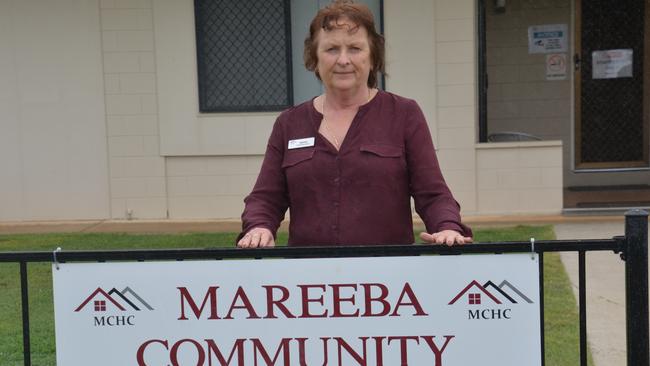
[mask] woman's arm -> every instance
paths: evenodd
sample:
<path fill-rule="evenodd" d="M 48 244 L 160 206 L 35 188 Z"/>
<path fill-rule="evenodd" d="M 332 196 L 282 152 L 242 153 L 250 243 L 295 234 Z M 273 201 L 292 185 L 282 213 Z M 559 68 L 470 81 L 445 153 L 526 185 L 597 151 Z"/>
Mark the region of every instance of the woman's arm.
<path fill-rule="evenodd" d="M 288 198 L 284 173 L 281 167 L 284 154 L 284 142 L 283 133 L 280 121 L 281 116 L 276 122 L 270 136 L 262 166 L 253 190 L 244 200 L 245 208 L 242 214 L 242 231 L 237 238 L 238 246 L 247 247 L 267 246 L 274 242 L 275 235 L 288 207 Z"/>
<path fill-rule="evenodd" d="M 408 101 L 413 104 L 408 106 L 408 114 L 406 122 L 405 141 L 406 157 L 408 166 L 410 183 L 410 192 L 415 202 L 415 209 L 425 223 L 428 232 L 420 236 L 425 242 L 442 244 L 471 242 L 472 233 L 471 229 L 461 223 L 460 212 L 460 207 L 452 195 L 443 177 L 436 155 L 429 129 L 421 109 L 414 101 Z"/>

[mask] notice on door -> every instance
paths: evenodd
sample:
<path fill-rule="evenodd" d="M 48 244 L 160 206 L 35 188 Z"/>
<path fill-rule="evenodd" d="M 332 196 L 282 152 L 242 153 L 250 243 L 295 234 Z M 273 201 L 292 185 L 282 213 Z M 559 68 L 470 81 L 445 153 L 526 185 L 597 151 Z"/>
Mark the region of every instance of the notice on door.
<path fill-rule="evenodd" d="M 567 69 L 566 54 L 546 54 L 546 80 L 565 80 L 567 75 Z"/>
<path fill-rule="evenodd" d="M 567 24 L 554 24 L 552 25 L 541 25 L 531 26 L 528 28 L 529 54 L 540 53 L 550 53 L 567 52 Z"/>
<path fill-rule="evenodd" d="M 592 75 L 593 79 L 602 79 L 621 78 L 632 77 L 633 49 L 616 49 L 612 50 L 592 51 Z"/>

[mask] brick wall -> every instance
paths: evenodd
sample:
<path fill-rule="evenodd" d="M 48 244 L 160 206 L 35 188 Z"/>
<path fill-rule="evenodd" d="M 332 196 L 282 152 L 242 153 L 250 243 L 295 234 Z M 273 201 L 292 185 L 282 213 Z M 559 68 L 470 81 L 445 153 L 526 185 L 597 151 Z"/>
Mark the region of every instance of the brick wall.
<path fill-rule="evenodd" d="M 19 0 L 0 1 L 0 221 L 102 219 L 109 217 L 109 188 L 103 77 L 100 42 L 101 37 L 98 19 L 99 0 L 74 1 L 62 0 L 35 1 Z"/>
<path fill-rule="evenodd" d="M 169 210 L 171 218 L 239 218 L 244 207 L 243 199 L 251 190 L 261 166 L 263 156 L 217 156 L 213 157 L 168 157 L 168 178 Z"/>
<path fill-rule="evenodd" d="M 560 141 L 541 141 L 539 142 L 523 142 L 480 144 L 477 149 L 478 201 L 480 214 L 560 214 L 562 207 L 562 145 Z"/>
<path fill-rule="evenodd" d="M 100 8 L 108 140 L 111 197 L 111 217 L 116 219 L 125 218 L 142 219 L 167 217 L 167 196 L 165 159 L 159 154 L 159 138 L 156 85 L 156 69 L 154 53 L 154 38 L 152 5 L 150 0 L 101 0 Z"/>
<path fill-rule="evenodd" d="M 477 210 L 475 141 L 476 143 L 476 64 L 475 1 L 469 0 L 438 0 L 435 4 L 435 39 L 436 55 L 435 59 L 437 99 L 437 145 L 440 162 L 445 178 L 454 195 L 461 205 L 464 213 L 471 213 Z"/>

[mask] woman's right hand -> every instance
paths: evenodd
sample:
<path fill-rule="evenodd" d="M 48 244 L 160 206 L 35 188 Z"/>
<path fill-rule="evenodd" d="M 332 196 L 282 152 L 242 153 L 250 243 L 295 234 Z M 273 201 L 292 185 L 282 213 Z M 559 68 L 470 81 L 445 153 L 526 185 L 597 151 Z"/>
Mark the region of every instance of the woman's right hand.
<path fill-rule="evenodd" d="M 250 230 L 237 242 L 237 247 L 242 248 L 272 247 L 274 247 L 275 243 L 273 235 L 270 230 L 265 228 L 258 227 Z"/>

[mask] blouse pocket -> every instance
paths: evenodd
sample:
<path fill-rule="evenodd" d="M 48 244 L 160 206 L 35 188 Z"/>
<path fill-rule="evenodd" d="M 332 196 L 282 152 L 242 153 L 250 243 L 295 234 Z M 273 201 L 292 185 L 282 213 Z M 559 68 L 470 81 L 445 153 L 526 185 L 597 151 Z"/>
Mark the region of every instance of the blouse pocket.
<path fill-rule="evenodd" d="M 281 167 L 286 179 L 287 188 L 290 201 L 295 201 L 306 195 L 313 183 L 313 169 L 312 164 L 315 148 L 312 147 L 292 150 L 288 150 L 284 156 Z"/>
<path fill-rule="evenodd" d="M 406 165 L 405 156 L 402 147 L 397 145 L 373 144 L 367 144 L 360 147 L 361 157 L 359 162 L 357 174 L 360 182 L 368 182 L 363 184 L 388 186 L 402 182 L 406 176 Z M 390 179 L 385 178 L 390 177 Z"/>
<path fill-rule="evenodd" d="M 380 157 L 391 158 L 400 158 L 403 154 L 402 148 L 398 146 L 390 145 L 369 144 L 361 146 L 360 150 L 363 152 L 367 152 L 371 153 Z"/>
<path fill-rule="evenodd" d="M 315 148 L 301 148 L 303 149 L 288 150 L 285 154 L 281 166 L 283 169 L 291 167 L 296 165 L 302 162 L 312 159 L 314 154 Z"/>

